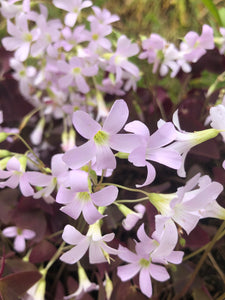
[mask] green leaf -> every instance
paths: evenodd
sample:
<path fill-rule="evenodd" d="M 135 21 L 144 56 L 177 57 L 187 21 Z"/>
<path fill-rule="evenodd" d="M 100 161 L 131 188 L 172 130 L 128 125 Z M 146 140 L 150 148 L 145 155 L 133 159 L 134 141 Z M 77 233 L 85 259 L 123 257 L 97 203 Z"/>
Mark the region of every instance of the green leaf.
<path fill-rule="evenodd" d="M 202 0 L 203 4 L 204 4 L 211 14 L 216 20 L 221 27 L 223 23 L 222 23 L 220 15 L 217 8 L 216 7 L 212 0 Z"/>
<path fill-rule="evenodd" d="M 225 27 L 225 8 L 224 7 L 220 9 L 219 9 L 218 13 L 219 11 L 219 14 L 222 24 L 222 26 Z"/>

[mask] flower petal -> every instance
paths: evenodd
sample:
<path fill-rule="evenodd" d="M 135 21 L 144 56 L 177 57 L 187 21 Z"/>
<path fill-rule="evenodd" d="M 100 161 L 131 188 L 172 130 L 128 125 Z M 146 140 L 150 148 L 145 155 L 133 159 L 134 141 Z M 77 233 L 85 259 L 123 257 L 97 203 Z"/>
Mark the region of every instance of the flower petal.
<path fill-rule="evenodd" d="M 72 245 L 75 245 L 81 242 L 85 237 L 84 235 L 83 235 L 76 229 L 72 226 L 70 225 L 66 225 L 63 232 L 62 237 L 65 242 Z"/>
<path fill-rule="evenodd" d="M 98 220 L 104 217 L 103 216 L 103 215 L 98 212 L 97 208 L 93 205 L 92 201 L 88 201 L 84 206 L 82 211 L 84 218 L 88 224 L 93 224 Z"/>
<path fill-rule="evenodd" d="M 20 235 L 16 236 L 16 237 L 14 241 L 14 249 L 18 252 L 22 252 L 24 251 L 26 247 L 25 240 L 23 236 L 24 235 Z"/>
<path fill-rule="evenodd" d="M 90 161 L 95 155 L 96 150 L 95 145 L 93 141 L 89 141 L 84 144 L 78 147 L 72 149 L 66 152 L 63 156 L 63 160 L 70 168 L 74 169 L 78 169 L 82 167 Z"/>
<path fill-rule="evenodd" d="M 79 133 L 81 135 L 87 139 L 89 139 L 93 138 L 96 133 L 100 130 L 101 130 L 101 127 L 99 123 L 92 119 L 90 115 L 83 111 L 77 111 L 73 113 L 73 124 L 75 128 Z"/>
<path fill-rule="evenodd" d="M 121 130 L 125 123 L 126 123 L 129 113 L 128 107 L 125 101 L 121 99 L 122 100 L 116 100 L 113 105 L 109 113 L 109 114 L 104 122 L 103 126 L 103 130 L 111 134 L 114 134 Z"/>
<path fill-rule="evenodd" d="M 117 270 L 117 274 L 120 278 L 122 281 L 126 281 L 132 278 L 139 272 L 140 268 L 139 264 L 137 263 L 133 263 L 135 264 L 130 264 L 122 266 L 119 266 Z"/>
<path fill-rule="evenodd" d="M 170 277 L 165 267 L 153 264 L 150 264 L 149 269 L 151 277 L 152 277 L 158 281 L 162 282 L 168 280 Z"/>
<path fill-rule="evenodd" d="M 152 285 L 149 270 L 148 268 L 142 268 L 140 272 L 139 278 L 139 282 L 140 288 L 143 294 L 150 298 L 152 295 Z"/>
<path fill-rule="evenodd" d="M 80 260 L 84 255 L 88 249 L 89 245 L 89 241 L 87 239 L 83 239 L 78 245 L 74 247 L 70 250 L 63 254 L 60 258 L 63 262 L 70 264 L 73 264 Z"/>
<path fill-rule="evenodd" d="M 95 193 L 91 194 L 91 197 L 95 205 L 100 206 L 107 206 L 113 203 L 116 199 L 118 195 L 118 189 L 114 186 L 108 186 L 99 191 Z"/>

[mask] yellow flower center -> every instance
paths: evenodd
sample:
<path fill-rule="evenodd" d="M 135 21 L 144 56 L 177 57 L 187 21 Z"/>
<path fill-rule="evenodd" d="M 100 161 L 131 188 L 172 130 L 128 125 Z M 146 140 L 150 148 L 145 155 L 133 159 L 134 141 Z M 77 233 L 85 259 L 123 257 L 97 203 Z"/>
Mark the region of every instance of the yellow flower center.
<path fill-rule="evenodd" d="M 98 145 L 106 145 L 108 141 L 109 137 L 109 134 L 101 130 L 97 132 L 94 137 L 94 142 Z"/>
<path fill-rule="evenodd" d="M 141 267 L 148 267 L 150 265 L 150 261 L 143 258 L 141 259 L 140 259 L 139 263 Z"/>

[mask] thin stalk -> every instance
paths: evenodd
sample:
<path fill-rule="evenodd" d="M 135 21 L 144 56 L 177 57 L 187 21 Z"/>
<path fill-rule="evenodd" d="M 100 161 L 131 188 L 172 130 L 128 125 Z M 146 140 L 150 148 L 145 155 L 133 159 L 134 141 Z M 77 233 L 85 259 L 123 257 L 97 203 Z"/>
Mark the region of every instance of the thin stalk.
<path fill-rule="evenodd" d="M 102 185 L 112 185 L 117 187 L 123 189 L 130 191 L 139 193 L 143 193 L 144 194 L 148 197 L 149 193 L 145 192 L 146 191 L 130 188 L 117 184 L 111 183 L 102 183 Z"/>
<path fill-rule="evenodd" d="M 62 243 L 59 248 L 53 256 L 45 268 L 44 268 L 46 272 L 47 274 L 47 272 L 51 267 L 54 263 L 59 257 L 62 253 L 63 251 L 64 245 L 65 247 L 65 242 L 62 242 Z"/>
<path fill-rule="evenodd" d="M 185 261 L 191 258 L 205 250 L 208 246 L 210 242 L 208 243 L 199 249 L 192 253 L 184 257 L 183 261 Z M 225 234 L 225 229 L 218 237 L 216 241 L 219 241 Z"/>
<path fill-rule="evenodd" d="M 209 253 L 217 241 L 218 238 L 225 227 L 225 221 L 223 221 L 223 222 L 212 240 L 208 244 L 208 245 L 205 250 L 205 251 L 201 257 L 197 265 L 188 282 L 183 289 L 179 295 L 175 296 L 173 300 L 177 300 L 182 299 L 182 298 L 188 291 L 195 279 L 195 278 L 197 275 Z"/>
<path fill-rule="evenodd" d="M 21 140 L 21 141 L 34 156 L 36 158 L 40 165 L 39 167 L 42 169 L 44 169 L 45 165 L 44 164 L 35 153 L 31 147 L 29 145 L 19 134 L 11 133 L 8 135 L 13 135 Z"/>
<path fill-rule="evenodd" d="M 149 198 L 148 197 L 145 197 L 137 199 L 133 199 L 127 200 L 129 199 L 119 200 L 115 201 L 115 203 L 134 203 L 141 202 L 145 200 L 149 200 Z"/>

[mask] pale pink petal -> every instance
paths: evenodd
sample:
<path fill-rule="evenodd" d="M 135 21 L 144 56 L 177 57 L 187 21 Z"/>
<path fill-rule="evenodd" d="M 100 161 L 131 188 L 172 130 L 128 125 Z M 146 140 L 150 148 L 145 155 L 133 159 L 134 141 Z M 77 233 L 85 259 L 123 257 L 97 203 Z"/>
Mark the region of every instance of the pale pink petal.
<path fill-rule="evenodd" d="M 136 166 L 140 167 L 141 166 L 145 166 L 146 164 L 146 157 L 145 159 L 146 153 L 146 148 L 143 146 L 139 146 L 141 147 L 136 147 L 136 149 L 134 149 L 131 153 L 128 158 L 129 162 L 131 162 Z"/>
<path fill-rule="evenodd" d="M 163 232 L 161 233 L 160 242 L 159 240 L 157 241 L 161 243 L 159 245 L 156 249 L 152 254 L 152 258 L 157 260 L 157 257 L 165 257 L 169 255 L 174 249 L 177 243 L 178 239 L 178 235 L 177 228 L 173 221 L 169 219 L 165 224 L 165 226 Z"/>
<path fill-rule="evenodd" d="M 108 261 L 106 259 L 101 248 L 101 246 L 99 242 L 93 242 L 90 244 L 89 253 L 89 260 L 91 264 L 96 264 L 106 262 Z"/>
<path fill-rule="evenodd" d="M 82 201 L 80 201 L 76 199 L 76 200 L 70 203 L 69 203 L 61 208 L 59 209 L 63 212 L 68 215 L 72 218 L 76 220 L 79 217 L 84 206 L 84 202 L 83 204 Z"/>
<path fill-rule="evenodd" d="M 56 196 L 56 201 L 57 203 L 66 204 L 72 202 L 72 201 L 74 198 L 76 194 L 77 193 L 75 193 L 70 189 L 64 188 L 66 187 L 61 186 L 58 191 L 57 195 Z"/>
<path fill-rule="evenodd" d="M 19 183 L 20 179 L 20 175 L 18 174 L 14 174 L 16 175 L 13 175 L 5 181 L 3 182 L 1 182 L 1 187 L 3 187 L 7 186 L 13 189 L 17 187 Z"/>
<path fill-rule="evenodd" d="M 7 237 L 11 237 L 9 238 L 17 236 L 17 227 L 15 226 L 11 226 L 6 228 L 2 231 L 2 233 L 3 235 Z"/>
<path fill-rule="evenodd" d="M 22 44 L 20 48 L 18 48 L 15 52 L 15 58 L 22 62 L 26 60 L 28 57 L 30 49 L 30 43 L 28 42 L 26 42 Z"/>
<path fill-rule="evenodd" d="M 139 278 L 139 282 L 140 288 L 143 294 L 150 298 L 152 295 L 152 285 L 150 276 L 148 268 L 142 268 L 140 272 Z"/>
<path fill-rule="evenodd" d="M 87 139 L 89 139 L 93 138 L 96 133 L 101 130 L 101 126 L 96 121 L 92 119 L 90 115 L 83 111 L 75 111 L 73 115 L 73 124 L 75 128 L 79 133 L 81 135 Z"/>
<path fill-rule="evenodd" d="M 14 157 L 12 157 L 7 163 L 7 169 L 8 171 L 12 171 L 16 170 L 17 171 L 21 171 L 21 168 L 20 163 L 18 159 Z"/>
<path fill-rule="evenodd" d="M 135 264 L 130 264 L 122 266 L 119 266 L 117 270 L 117 274 L 120 278 L 122 281 L 126 281 L 132 278 L 139 272 L 140 268 L 139 264 L 137 263 L 133 263 Z"/>
<path fill-rule="evenodd" d="M 72 3 L 66 2 L 68 1 L 60 0 L 53 0 L 53 4 L 57 7 L 64 10 L 69 11 L 72 9 Z"/>
<path fill-rule="evenodd" d="M 65 17 L 64 22 L 66 23 L 64 24 L 70 27 L 73 27 L 76 22 L 78 15 L 78 13 L 68 13 Z"/>
<path fill-rule="evenodd" d="M 66 88 L 70 86 L 71 85 L 72 85 L 73 80 L 73 76 L 71 74 L 67 74 L 65 75 L 60 78 L 59 79 L 59 86 L 62 88 Z"/>
<path fill-rule="evenodd" d="M 70 250 L 63 254 L 60 258 L 63 262 L 70 264 L 73 264 L 80 260 L 85 254 L 87 252 L 89 245 L 89 241 L 86 239 L 85 239 L 80 242 L 79 243 L 78 245 L 74 247 Z"/>
<path fill-rule="evenodd" d="M 107 206 L 113 203 L 116 199 L 118 195 L 118 189 L 114 186 L 108 186 L 99 191 L 95 193 L 91 194 L 91 197 L 95 205 L 100 206 Z"/>
<path fill-rule="evenodd" d="M 88 201 L 84 206 L 82 211 L 85 221 L 89 224 L 93 224 L 98 220 L 104 217 L 103 216 L 103 215 L 99 213 L 97 209 L 92 202 L 93 201 Z"/>
<path fill-rule="evenodd" d="M 92 6 L 93 2 L 92 4 L 92 1 L 87 0 L 82 2 L 81 7 L 82 9 L 85 8 Z"/>
<path fill-rule="evenodd" d="M 9 51 L 13 51 L 15 50 L 22 45 L 23 42 L 19 39 L 12 37 L 6 37 L 1 40 L 3 41 L 1 41 L 5 49 Z"/>
<path fill-rule="evenodd" d="M 70 225 L 66 225 L 63 232 L 62 237 L 65 242 L 72 245 L 75 245 L 81 242 L 85 237 L 84 235 L 83 235 L 76 229 L 72 226 Z"/>
<path fill-rule="evenodd" d="M 154 181 L 156 174 L 155 168 L 150 164 L 151 163 L 146 162 L 147 171 L 147 175 L 146 179 L 144 183 L 140 185 L 138 184 L 136 184 L 136 187 L 140 188 L 141 187 L 148 185 Z"/>
<path fill-rule="evenodd" d="M 137 256 L 138 255 L 132 252 L 128 249 L 127 248 L 120 245 L 119 244 L 118 252 L 118 256 L 123 260 L 126 262 L 131 263 L 137 263 L 139 261 L 139 257 Z"/>
<path fill-rule="evenodd" d="M 150 133 L 149 130 L 145 124 L 140 121 L 137 120 L 133 121 L 125 125 L 124 130 L 140 135 L 145 136 L 149 136 Z"/>
<path fill-rule="evenodd" d="M 141 141 L 139 137 L 139 136 L 132 134 L 116 134 L 109 137 L 109 144 L 111 148 L 117 151 L 125 152 L 126 153 L 130 153 L 136 148 L 140 145 Z"/>
<path fill-rule="evenodd" d="M 52 155 L 51 163 L 51 167 L 53 176 L 57 177 L 58 176 L 64 173 L 68 170 L 68 166 L 66 165 L 62 159 L 63 155 L 64 154 L 57 154 L 53 156 Z"/>
<path fill-rule="evenodd" d="M 166 258 L 167 261 L 174 264 L 180 264 L 182 262 L 184 254 L 184 252 L 180 251 L 172 251 Z"/>
<path fill-rule="evenodd" d="M 18 252 L 22 252 L 24 251 L 26 246 L 24 237 L 22 236 L 24 235 L 20 235 L 16 236 L 16 237 L 14 241 L 14 249 Z"/>
<path fill-rule="evenodd" d="M 86 81 L 82 75 L 79 74 L 75 76 L 75 80 L 76 84 L 77 87 L 80 92 L 85 94 L 89 92 L 90 90 L 89 86 Z"/>
<path fill-rule="evenodd" d="M 149 269 L 151 277 L 152 277 L 158 281 L 162 282 L 168 280 L 170 277 L 165 267 L 153 264 L 150 264 Z"/>
<path fill-rule="evenodd" d="M 27 229 L 23 229 L 22 234 L 23 235 L 25 239 L 29 240 L 34 238 L 36 235 L 36 233 L 32 230 Z"/>
<path fill-rule="evenodd" d="M 182 207 L 180 210 L 176 212 L 173 216 L 174 221 L 182 227 L 186 232 L 188 234 L 195 228 L 198 222 L 200 217 L 186 211 L 182 210 Z"/>
<path fill-rule="evenodd" d="M 149 141 L 149 146 L 152 148 L 160 147 L 165 145 L 175 140 L 176 136 L 176 131 L 173 124 L 169 122 L 163 124 L 159 129 L 150 136 Z"/>
<path fill-rule="evenodd" d="M 186 209 L 193 211 L 195 211 L 204 208 L 208 203 L 217 198 L 219 194 L 223 191 L 223 187 L 220 183 L 216 182 L 212 182 L 211 184 L 207 186 L 204 190 L 200 191 L 199 192 L 194 198 L 184 203 L 183 202 L 183 207 Z"/>
<path fill-rule="evenodd" d="M 115 236 L 115 234 L 113 233 L 109 233 L 111 234 L 105 234 L 102 238 L 103 241 L 108 242 L 112 241 Z M 94 241 L 94 237 L 93 235 L 93 239 Z"/>
<path fill-rule="evenodd" d="M 70 150 L 66 152 L 63 156 L 63 160 L 70 168 L 74 169 L 78 169 L 82 167 L 86 164 L 91 160 L 92 160 L 95 155 L 96 149 L 95 145 L 93 141 L 89 141 L 84 144 L 76 148 Z"/>
<path fill-rule="evenodd" d="M 88 173 L 84 171 L 80 170 L 71 170 L 69 174 L 69 178 L 68 183 L 69 183 L 68 187 L 71 187 L 72 191 L 75 192 L 84 192 L 89 190 L 88 183 Z"/>
<path fill-rule="evenodd" d="M 116 167 L 116 160 L 114 155 L 112 151 L 107 145 L 105 146 L 97 145 L 96 148 L 96 161 L 95 165 L 97 169 L 115 169 Z"/>
<path fill-rule="evenodd" d="M 52 177 L 53 176 L 49 175 L 34 171 L 28 171 L 30 172 L 26 172 L 26 177 L 30 184 L 34 185 L 35 186 L 39 186 L 41 187 L 49 185 L 51 183 Z"/>
<path fill-rule="evenodd" d="M 179 153 L 173 150 L 168 149 L 164 148 L 159 148 L 159 149 L 151 151 L 151 149 L 146 155 L 146 159 L 152 160 L 165 165 L 171 168 L 178 169 L 181 167 L 182 158 L 181 157 Z"/>
<path fill-rule="evenodd" d="M 20 178 L 19 186 L 22 194 L 26 197 L 32 196 L 34 194 L 34 190 L 33 189 L 29 183 L 27 178 L 27 174 L 25 172 Z"/>
<path fill-rule="evenodd" d="M 5 179 L 13 175 L 13 171 L 10 171 L 0 170 L 0 179 Z"/>
<path fill-rule="evenodd" d="M 127 120 L 129 113 L 128 107 L 125 101 L 123 100 L 116 100 L 113 105 L 109 113 L 109 114 L 104 122 L 103 126 L 103 130 L 111 134 L 114 134 L 120 131 L 125 124 Z"/>

